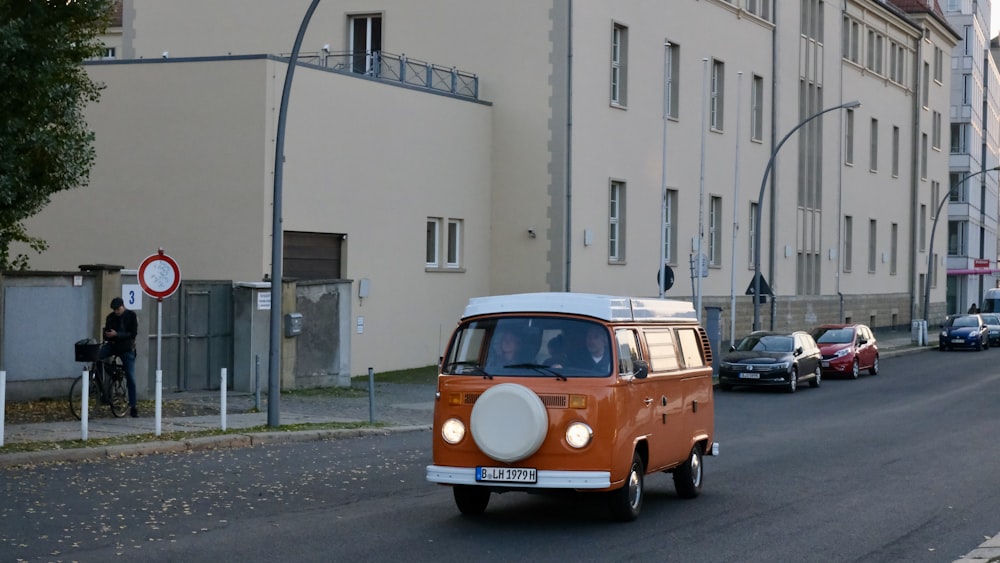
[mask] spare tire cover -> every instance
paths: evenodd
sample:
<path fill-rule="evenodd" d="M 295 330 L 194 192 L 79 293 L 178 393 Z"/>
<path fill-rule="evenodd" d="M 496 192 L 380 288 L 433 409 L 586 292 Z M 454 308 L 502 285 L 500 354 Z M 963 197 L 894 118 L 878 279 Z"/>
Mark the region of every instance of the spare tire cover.
<path fill-rule="evenodd" d="M 505 462 L 514 462 L 532 455 L 541 445 L 546 435 L 548 427 L 548 420 L 546 408 L 537 394 L 522 385 L 505 383 L 490 388 L 478 398 L 473 408 L 471 418 L 471 434 L 479 449 L 493 459 Z"/>

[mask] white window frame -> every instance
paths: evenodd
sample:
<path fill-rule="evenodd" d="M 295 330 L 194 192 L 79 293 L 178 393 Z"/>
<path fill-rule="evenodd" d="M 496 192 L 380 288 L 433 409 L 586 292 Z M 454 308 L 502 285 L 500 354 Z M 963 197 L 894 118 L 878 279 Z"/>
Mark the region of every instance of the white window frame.
<path fill-rule="evenodd" d="M 844 215 L 844 236 L 843 270 L 846 274 L 852 271 L 853 253 L 853 217 L 849 215 Z"/>
<path fill-rule="evenodd" d="M 890 230 L 890 268 L 889 275 L 897 275 L 898 245 L 898 223 L 892 222 Z"/>
<path fill-rule="evenodd" d="M 722 198 L 719 196 L 710 196 L 708 235 L 708 251 L 709 265 L 715 267 L 721 266 L 722 256 L 721 248 L 722 244 L 721 240 L 722 236 Z"/>
<path fill-rule="evenodd" d="M 668 117 L 675 119 L 679 118 L 680 74 L 680 46 L 674 42 L 670 42 L 666 49 L 666 75 L 665 92 L 667 98 L 665 104 Z"/>
<path fill-rule="evenodd" d="M 870 124 L 870 165 L 869 170 L 872 172 L 878 172 L 878 119 L 872 117 Z"/>
<path fill-rule="evenodd" d="M 628 27 L 619 23 L 614 23 L 612 28 L 611 49 L 611 67 L 610 102 L 612 106 L 623 107 L 627 106 L 628 42 Z"/>
<path fill-rule="evenodd" d="M 749 237 L 749 243 L 748 258 L 749 256 L 748 267 L 751 269 L 756 269 L 755 254 L 755 235 L 757 224 L 758 205 L 756 201 L 751 201 L 749 208 L 749 227 L 748 231 Z"/>
<path fill-rule="evenodd" d="M 872 274 L 876 273 L 877 269 L 877 219 L 869 219 L 868 262 L 868 272 Z"/>
<path fill-rule="evenodd" d="M 713 58 L 711 67 L 710 88 L 710 129 L 721 132 L 724 128 L 724 108 L 725 86 L 725 62 Z"/>
<path fill-rule="evenodd" d="M 847 109 L 845 119 L 846 119 L 845 134 L 845 165 L 854 165 L 855 116 L 855 111 L 852 109 Z"/>
<path fill-rule="evenodd" d="M 428 217 L 426 223 L 426 252 L 425 256 L 426 264 L 426 268 L 435 269 L 439 268 L 441 263 L 441 227 L 442 217 Z"/>
<path fill-rule="evenodd" d="M 671 264 L 675 264 L 675 244 L 676 238 L 674 234 L 676 222 L 678 190 L 668 189 L 666 195 L 666 222 L 664 226 L 665 231 L 664 234 L 664 255 L 666 263 Z"/>
<path fill-rule="evenodd" d="M 460 219 L 448 219 L 447 224 L 446 252 L 445 254 L 447 267 L 453 269 L 460 268 L 462 264 L 462 249 L 463 221 Z"/>
<path fill-rule="evenodd" d="M 898 126 L 893 126 L 892 135 L 892 147 L 891 176 L 895 178 L 899 176 L 899 167 L 900 135 L 900 130 Z"/>
<path fill-rule="evenodd" d="M 608 262 L 615 264 L 623 264 L 625 260 L 625 242 L 624 238 L 625 228 L 625 214 L 626 182 L 619 180 L 611 180 L 609 187 L 608 207 L 609 211 L 608 220 Z"/>
<path fill-rule="evenodd" d="M 751 100 L 751 140 L 756 141 L 763 141 L 764 119 L 764 80 L 762 76 L 754 74 L 752 77 Z"/>

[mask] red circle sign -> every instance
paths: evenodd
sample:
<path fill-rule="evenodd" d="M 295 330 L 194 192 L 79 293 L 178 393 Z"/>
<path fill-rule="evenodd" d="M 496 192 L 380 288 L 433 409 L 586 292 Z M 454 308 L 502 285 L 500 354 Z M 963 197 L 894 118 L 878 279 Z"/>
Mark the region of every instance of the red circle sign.
<path fill-rule="evenodd" d="M 161 300 L 173 294 L 179 286 L 181 279 L 180 269 L 175 261 L 161 250 L 156 254 L 152 255 L 143 260 L 138 271 L 138 282 L 145 293 L 151 297 Z"/>

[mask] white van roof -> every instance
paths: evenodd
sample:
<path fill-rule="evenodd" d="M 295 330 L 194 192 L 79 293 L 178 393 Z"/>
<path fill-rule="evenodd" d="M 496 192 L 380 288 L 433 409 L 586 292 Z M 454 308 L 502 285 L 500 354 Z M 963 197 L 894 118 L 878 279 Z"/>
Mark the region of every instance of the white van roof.
<path fill-rule="evenodd" d="M 470 298 L 462 318 L 486 314 L 543 312 L 582 315 L 593 317 L 607 321 L 642 321 L 653 322 L 676 321 L 696 321 L 697 317 L 693 305 L 686 301 L 650 298 L 642 298 L 566 292 L 541 292 Z"/>

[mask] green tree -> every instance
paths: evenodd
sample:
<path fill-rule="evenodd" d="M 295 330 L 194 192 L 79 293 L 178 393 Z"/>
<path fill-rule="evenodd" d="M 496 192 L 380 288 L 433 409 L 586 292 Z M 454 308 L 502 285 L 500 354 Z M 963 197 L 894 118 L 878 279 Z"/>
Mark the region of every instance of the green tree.
<path fill-rule="evenodd" d="M 52 194 L 72 188 L 86 186 L 95 157 L 94 136 L 83 117 L 87 105 L 98 101 L 102 86 L 93 82 L 83 68 L 82 61 L 102 54 L 103 48 L 98 36 L 106 31 L 110 20 L 113 0 L 0 0 L 0 269 L 26 269 L 28 258 L 24 253 L 11 256 L 11 244 L 21 243 L 38 253 L 48 247 L 45 241 L 29 234 L 24 227 L 24 221 L 40 212 L 49 202 Z"/>

